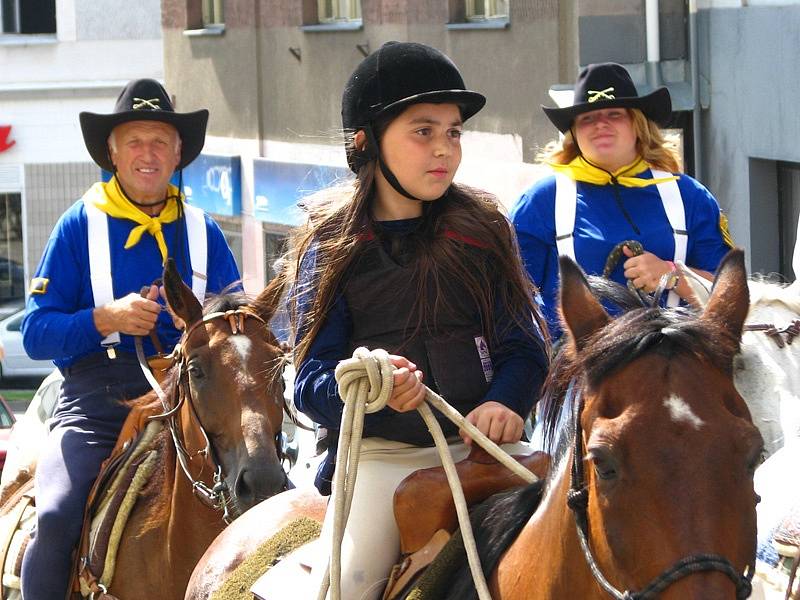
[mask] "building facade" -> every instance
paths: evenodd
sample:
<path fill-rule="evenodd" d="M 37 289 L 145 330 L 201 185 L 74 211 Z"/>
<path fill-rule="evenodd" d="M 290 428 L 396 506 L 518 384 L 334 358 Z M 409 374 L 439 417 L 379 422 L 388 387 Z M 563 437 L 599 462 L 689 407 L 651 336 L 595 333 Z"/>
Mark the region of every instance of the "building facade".
<path fill-rule="evenodd" d="M 134 3 L 112 0 L 100 3 L 89 0 L 11 0 L 0 5 L 0 61 L 2 77 L 0 81 L 0 311 L 22 305 L 29 280 L 36 267 L 50 233 L 59 215 L 100 178 L 100 170 L 91 160 L 83 143 L 78 118 L 79 111 L 110 112 L 121 89 L 128 80 L 139 77 L 163 78 L 163 53 L 161 40 L 160 7 L 158 0 L 144 0 Z"/>
<path fill-rule="evenodd" d="M 208 137 L 202 158 L 183 173 L 188 197 L 217 217 L 234 251 L 249 291 L 258 291 L 269 279 L 288 230 L 302 219 L 296 202 L 305 195 L 348 176 L 340 128 L 340 102 L 343 83 L 361 59 L 390 39 L 421 41 L 442 49 L 458 63 L 469 86 L 487 95 L 487 107 L 468 123 L 459 180 L 494 192 L 506 206 L 547 170 L 534 164 L 537 154 L 556 133 L 539 106 L 566 102 L 580 65 L 608 60 L 624 63 L 643 94 L 660 84 L 670 87 L 675 111 L 671 127 L 682 137 L 686 171 L 698 174 L 727 211 L 734 240 L 746 249 L 753 269 L 794 278 L 790 262 L 800 204 L 800 154 L 795 143 L 798 123 L 793 117 L 796 78 L 792 77 L 800 16 L 800 2 L 704 0 L 693 14 L 686 0 L 146 0 L 133 4 L 116 0 L 100 4 L 86 0 L 13 0 L 0 6 L 0 58 L 4 77 L 0 84 L 0 303 L 19 303 L 56 218 L 100 174 L 83 147 L 77 116 L 81 110 L 108 112 L 124 82 L 136 77 L 164 79 L 179 111 L 210 108 Z"/>
<path fill-rule="evenodd" d="M 487 107 L 467 126 L 460 180 L 492 190 L 507 205 L 544 171 L 533 166 L 538 151 L 555 135 L 538 106 L 565 101 L 580 65 L 609 60 L 625 64 L 642 94 L 662 84 L 669 87 L 675 107 L 671 127 L 682 139 L 685 171 L 697 175 L 711 189 L 728 215 L 734 240 L 746 249 L 752 269 L 794 278 L 788 258 L 794 245 L 800 183 L 792 108 L 796 82 L 792 75 L 800 9 L 797 2 L 751 0 L 467 0 L 162 0 L 166 78 L 185 110 L 207 105 L 212 110 L 207 151 L 241 158 L 243 264 L 252 287 L 263 285 L 282 234 L 299 216 L 272 212 L 276 204 L 285 211 L 292 192 L 280 201 L 258 191 L 266 177 L 275 188 L 280 182 L 281 164 L 305 165 L 312 182 L 283 180 L 298 196 L 325 183 L 325 177 L 315 175 L 315 167 L 345 169 L 339 128 L 340 94 L 347 76 L 363 57 L 390 39 L 426 42 L 443 50 L 461 67 L 469 86 L 488 95 Z"/>

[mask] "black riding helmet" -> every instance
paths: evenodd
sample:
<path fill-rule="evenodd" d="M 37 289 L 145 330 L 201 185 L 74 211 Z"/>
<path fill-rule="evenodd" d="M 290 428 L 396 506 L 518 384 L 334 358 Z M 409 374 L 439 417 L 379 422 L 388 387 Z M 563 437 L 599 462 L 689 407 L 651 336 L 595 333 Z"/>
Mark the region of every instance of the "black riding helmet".
<path fill-rule="evenodd" d="M 350 168 L 357 173 L 362 166 L 373 160 L 377 159 L 383 175 L 398 192 L 411 199 L 420 200 L 406 192 L 380 156 L 379 147 L 374 131 L 375 120 L 387 114 L 397 114 L 410 105 L 418 103 L 454 103 L 460 107 L 462 119 L 466 121 L 483 107 L 486 101 L 482 94 L 466 89 L 463 79 L 454 63 L 445 55 L 436 49 L 420 43 L 391 41 L 386 43 L 362 61 L 353 73 L 345 86 L 342 101 L 342 120 L 345 131 L 365 130 L 367 143 L 363 151 L 358 151 L 350 144 L 346 144 L 347 158 Z"/>

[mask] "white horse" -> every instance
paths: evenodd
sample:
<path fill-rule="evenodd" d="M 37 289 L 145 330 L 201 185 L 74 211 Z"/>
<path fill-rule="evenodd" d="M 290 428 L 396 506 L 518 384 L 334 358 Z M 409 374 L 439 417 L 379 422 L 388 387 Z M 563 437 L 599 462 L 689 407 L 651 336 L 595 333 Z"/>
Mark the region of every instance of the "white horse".
<path fill-rule="evenodd" d="M 783 446 L 786 441 L 800 437 L 800 334 L 800 280 L 786 286 L 761 279 L 751 279 L 749 283 L 750 295 L 750 309 L 745 325 L 740 354 L 735 361 L 735 385 L 749 407 L 753 422 L 761 431 L 765 444 L 765 459 Z M 700 305 L 705 305 L 708 295 L 709 282 L 684 269 L 684 274 L 689 282 Z"/>
<path fill-rule="evenodd" d="M 788 286 L 757 279 L 749 281 L 750 309 L 745 325 L 740 354 L 735 361 L 735 385 L 749 407 L 753 421 L 762 433 L 767 460 L 757 469 L 754 481 L 756 491 L 762 499 L 757 508 L 758 556 L 751 600 L 784 600 L 789 581 L 786 565 L 800 559 L 796 555 L 800 550 L 775 545 L 773 535 L 782 520 L 800 509 L 800 480 L 797 476 L 800 459 L 800 280 Z M 710 284 L 684 269 L 699 304 L 705 305 Z"/>

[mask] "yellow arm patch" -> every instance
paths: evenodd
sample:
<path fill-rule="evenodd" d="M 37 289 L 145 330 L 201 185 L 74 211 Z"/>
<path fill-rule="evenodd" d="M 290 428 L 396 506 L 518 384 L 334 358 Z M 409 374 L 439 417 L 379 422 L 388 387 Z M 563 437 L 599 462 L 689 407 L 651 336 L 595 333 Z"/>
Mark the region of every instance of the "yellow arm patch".
<path fill-rule="evenodd" d="M 733 248 L 735 245 L 731 235 L 729 231 L 728 222 L 728 218 L 724 213 L 720 212 L 720 216 L 719 227 L 724 242 L 729 248 Z"/>
<path fill-rule="evenodd" d="M 37 277 L 32 279 L 29 291 L 30 294 L 38 294 L 42 295 L 46 293 L 49 282 L 48 278 Z"/>

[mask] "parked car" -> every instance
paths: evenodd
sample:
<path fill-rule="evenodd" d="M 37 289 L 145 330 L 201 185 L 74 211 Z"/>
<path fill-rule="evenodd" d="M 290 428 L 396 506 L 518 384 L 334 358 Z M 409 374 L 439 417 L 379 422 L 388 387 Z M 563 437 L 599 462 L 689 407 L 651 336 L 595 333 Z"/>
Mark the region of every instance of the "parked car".
<path fill-rule="evenodd" d="M 32 360 L 24 350 L 20 328 L 25 313 L 23 309 L 0 321 L 0 377 L 45 377 L 55 368 L 50 360 Z"/>
<path fill-rule="evenodd" d="M 54 412 L 63 380 L 63 376 L 59 370 L 54 368 L 50 374 L 43 381 L 34 395 L 25 413 L 16 421 L 4 446 L 5 467 L 0 475 L 0 486 L 4 485 L 15 478 L 20 469 L 27 469 L 33 471 L 40 450 L 45 441 L 48 430 L 48 421 Z"/>
<path fill-rule="evenodd" d="M 0 395 L 0 470 L 2 470 L 5 464 L 9 441 L 12 429 L 15 422 L 15 418 L 13 413 L 4 399 Z"/>

